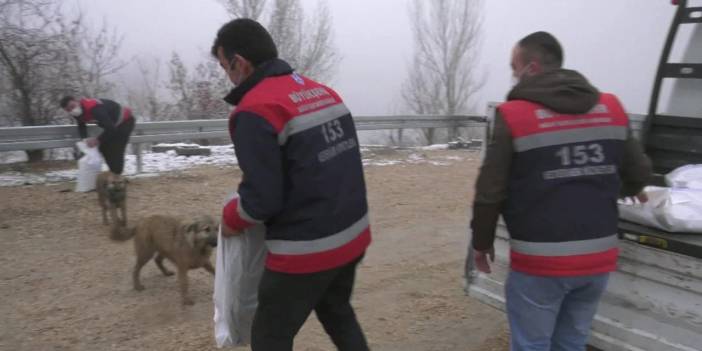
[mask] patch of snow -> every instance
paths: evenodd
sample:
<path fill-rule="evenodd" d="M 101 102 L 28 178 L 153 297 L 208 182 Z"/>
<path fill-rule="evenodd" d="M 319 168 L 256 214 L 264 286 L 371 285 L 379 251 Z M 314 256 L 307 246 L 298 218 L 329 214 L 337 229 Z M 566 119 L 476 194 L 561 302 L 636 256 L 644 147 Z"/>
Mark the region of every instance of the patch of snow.
<path fill-rule="evenodd" d="M 27 155 L 25 152 L 21 151 L 10 151 L 6 152 L 0 152 L 0 164 L 14 163 L 19 162 L 26 162 L 27 160 Z"/>
<path fill-rule="evenodd" d="M 211 151 L 211 155 L 207 156 L 179 156 L 173 150 L 166 153 L 142 153 L 142 173 L 137 175 L 136 172 L 136 155 L 125 155 L 125 163 L 124 174 L 128 176 L 144 177 L 155 176 L 163 172 L 186 169 L 202 165 L 227 166 L 232 166 L 237 164 L 235 153 L 232 147 L 227 145 L 225 146 L 210 146 Z M 76 165 L 76 169 L 53 171 L 43 174 L 12 172 L 0 173 L 0 186 L 14 186 L 31 184 L 54 183 L 59 182 L 72 181 L 76 179 L 78 171 Z M 107 166 L 103 164 L 103 170 L 107 170 Z"/>
<path fill-rule="evenodd" d="M 124 174 L 130 178 L 155 177 L 164 172 L 182 170 L 203 165 L 208 165 L 222 167 L 233 166 L 237 165 L 237 160 L 233 149 L 230 145 L 208 146 L 212 154 L 208 156 L 180 156 L 173 150 L 163 153 L 142 153 L 142 173 L 136 175 L 136 156 L 131 154 L 125 155 L 125 167 Z M 401 164 L 426 164 L 436 166 L 448 166 L 458 161 L 471 158 L 455 156 L 439 156 L 435 157 L 422 154 L 420 150 L 441 150 L 447 148 L 447 145 L 433 145 L 427 147 L 403 149 L 392 159 L 379 159 L 373 156 L 367 145 L 362 148 L 371 153 L 363 158 L 363 166 L 389 166 Z M 0 186 L 17 186 L 31 184 L 56 183 L 60 182 L 73 181 L 77 178 L 77 165 L 75 169 L 52 171 L 41 174 L 33 173 L 11 172 L 0 173 Z M 195 144 L 158 144 L 165 145 L 191 146 Z M 102 169 L 107 169 L 105 164 Z"/>
<path fill-rule="evenodd" d="M 141 173 L 139 174 L 135 174 L 127 176 L 129 178 L 135 179 L 140 178 L 148 178 L 157 177 L 161 175 L 158 173 Z"/>
<path fill-rule="evenodd" d="M 200 147 L 200 145 L 199 144 L 191 143 L 157 143 L 159 144 L 154 144 L 153 146 L 172 147 Z"/>
<path fill-rule="evenodd" d="M 402 161 L 398 160 L 363 160 L 363 165 L 366 166 L 388 166 L 395 165 L 403 163 Z"/>
<path fill-rule="evenodd" d="M 45 182 L 46 178 L 38 175 L 33 174 L 29 174 L 17 172 L 5 172 L 0 175 L 0 185 L 5 186 L 18 186 L 30 184 L 39 184 Z"/>
<path fill-rule="evenodd" d="M 77 177 L 77 170 L 62 170 L 58 171 L 53 171 L 45 173 L 46 182 L 51 183 L 63 182 L 68 181 L 75 180 Z"/>
<path fill-rule="evenodd" d="M 419 147 L 420 150 L 429 150 L 427 151 L 436 150 L 447 150 L 449 146 L 448 144 L 435 144 L 433 145 Z"/>
<path fill-rule="evenodd" d="M 417 163 L 420 161 L 421 161 L 425 160 L 425 156 L 419 154 L 413 153 L 408 156 L 408 160 L 412 163 Z"/>
<path fill-rule="evenodd" d="M 142 154 L 142 172 L 147 173 L 157 173 L 176 170 L 182 170 L 202 165 L 229 166 L 236 165 L 237 162 L 234 150 L 229 144 L 222 146 L 211 146 L 207 147 L 211 150 L 211 155 L 207 156 L 179 156 L 175 151 L 171 150 L 164 153 L 146 153 Z M 125 175 L 131 175 L 136 174 L 136 155 L 127 155 L 125 158 Z M 188 145 L 189 144 L 183 144 L 179 146 Z"/>
<path fill-rule="evenodd" d="M 73 160 L 73 148 L 57 148 L 57 149 L 44 150 L 44 160 Z M 22 151 L 8 151 L 6 152 L 0 152 L 0 164 L 7 164 L 23 162 L 27 162 L 28 158 L 26 152 Z"/>
<path fill-rule="evenodd" d="M 54 160 L 72 160 L 74 159 L 73 152 L 73 148 L 59 148 L 57 149 L 46 150 L 45 153 L 45 159 Z"/>
<path fill-rule="evenodd" d="M 380 144 L 364 144 L 360 146 L 362 147 L 369 148 L 393 148 L 393 146 L 384 145 Z"/>
<path fill-rule="evenodd" d="M 457 156 L 444 156 L 439 158 L 442 158 L 440 159 L 455 161 L 460 161 L 464 159 L 463 157 Z"/>

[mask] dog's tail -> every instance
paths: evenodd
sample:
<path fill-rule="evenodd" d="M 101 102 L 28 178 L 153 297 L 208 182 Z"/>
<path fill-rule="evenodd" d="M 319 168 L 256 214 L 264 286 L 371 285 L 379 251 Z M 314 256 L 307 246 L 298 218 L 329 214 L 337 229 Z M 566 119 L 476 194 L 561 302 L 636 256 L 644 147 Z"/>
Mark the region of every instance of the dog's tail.
<path fill-rule="evenodd" d="M 117 224 L 112 226 L 110 233 L 110 240 L 121 242 L 126 241 L 134 237 L 136 230 L 136 226 L 128 227 Z"/>

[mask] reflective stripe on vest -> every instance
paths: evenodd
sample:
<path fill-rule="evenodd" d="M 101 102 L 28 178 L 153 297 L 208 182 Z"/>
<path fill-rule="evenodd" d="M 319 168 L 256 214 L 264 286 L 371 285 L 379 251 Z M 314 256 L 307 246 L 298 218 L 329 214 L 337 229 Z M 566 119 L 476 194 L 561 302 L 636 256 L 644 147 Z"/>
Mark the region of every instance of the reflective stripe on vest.
<path fill-rule="evenodd" d="M 618 246 L 618 238 L 616 234 L 610 236 L 594 239 L 576 241 L 560 242 L 532 242 L 510 239 L 510 245 L 511 249 L 516 252 L 527 255 L 540 256 L 559 256 L 580 255 L 591 254 L 609 250 Z"/>
<path fill-rule="evenodd" d="M 288 273 L 299 274 L 318 272 L 335 268 L 351 262 L 363 255 L 371 240 L 371 233 L 370 228 L 367 224 L 367 217 L 364 218 L 345 230 L 331 236 L 315 240 L 299 242 L 278 240 L 270 240 L 265 243 L 269 250 L 266 261 L 266 267 L 271 270 Z M 360 228 L 360 232 L 355 231 Z"/>
<path fill-rule="evenodd" d="M 314 112 L 309 113 L 297 116 L 286 123 L 283 129 L 278 136 L 279 145 L 284 145 L 289 137 L 293 135 L 318 126 L 341 117 L 350 113 L 347 107 L 342 103 L 337 103 L 333 105 Z"/>
<path fill-rule="evenodd" d="M 270 253 L 284 255 L 300 255 L 316 253 L 335 249 L 348 243 L 360 235 L 363 231 L 369 227 L 368 215 L 366 214 L 359 220 L 347 228 L 339 232 L 319 239 L 306 241 L 271 240 L 267 240 L 266 243 Z"/>
<path fill-rule="evenodd" d="M 542 133 L 525 136 L 514 139 L 514 147 L 515 151 L 520 152 L 542 147 L 573 143 L 588 142 L 606 139 L 619 140 L 626 140 L 628 131 L 626 126 L 618 126 L 606 126 L 586 127 L 582 128 Z"/>

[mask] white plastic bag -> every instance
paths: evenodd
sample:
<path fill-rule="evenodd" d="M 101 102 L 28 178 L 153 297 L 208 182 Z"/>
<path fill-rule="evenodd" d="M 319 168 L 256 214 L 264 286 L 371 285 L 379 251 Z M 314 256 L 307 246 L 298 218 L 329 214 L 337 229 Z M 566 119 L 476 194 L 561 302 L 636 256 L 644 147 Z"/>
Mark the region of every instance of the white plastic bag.
<path fill-rule="evenodd" d="M 220 229 L 216 254 L 216 260 L 214 294 L 214 324 L 216 344 L 219 348 L 249 344 L 251 339 L 251 329 L 256 308 L 258 287 L 263 273 L 267 250 L 265 246 L 265 227 L 261 225 L 256 225 L 238 236 L 230 237 L 223 237 Z"/>
<path fill-rule="evenodd" d="M 630 200 L 620 201 L 619 206 L 620 217 L 625 220 L 671 232 L 702 233 L 702 190 L 673 188 L 647 187 L 645 191 L 649 200 L 645 203 L 635 203 Z"/>
<path fill-rule="evenodd" d="M 97 148 L 88 147 L 84 141 L 76 142 L 76 145 L 80 151 L 85 155 L 78 160 L 78 171 L 75 192 L 85 192 L 93 190 L 96 188 L 96 182 L 98 174 L 100 173 L 102 169 L 103 159 Z"/>
<path fill-rule="evenodd" d="M 676 169 L 665 176 L 665 180 L 667 185 L 673 188 L 685 188 L 702 190 L 702 164 L 692 164 L 683 166 Z"/>

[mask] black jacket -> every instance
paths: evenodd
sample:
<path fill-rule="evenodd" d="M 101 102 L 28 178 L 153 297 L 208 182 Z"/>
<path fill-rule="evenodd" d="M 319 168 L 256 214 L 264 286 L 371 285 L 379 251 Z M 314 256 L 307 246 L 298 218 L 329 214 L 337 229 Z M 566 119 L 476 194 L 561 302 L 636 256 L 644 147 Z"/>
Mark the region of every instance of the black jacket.
<path fill-rule="evenodd" d="M 124 108 L 118 103 L 114 101 L 106 99 L 102 99 L 82 98 L 79 102 L 83 112 L 80 116 L 74 118 L 78 124 L 79 134 L 81 138 L 87 138 L 87 128 L 86 124 L 90 123 L 94 123 L 103 129 L 103 132 L 97 137 L 101 144 L 112 140 L 117 136 L 119 124 L 124 120 L 133 118 L 131 112 L 128 108 Z"/>

